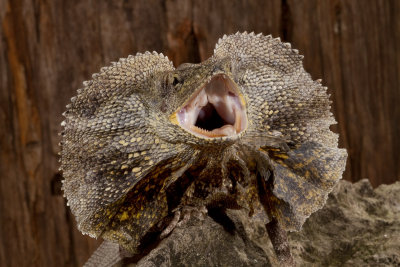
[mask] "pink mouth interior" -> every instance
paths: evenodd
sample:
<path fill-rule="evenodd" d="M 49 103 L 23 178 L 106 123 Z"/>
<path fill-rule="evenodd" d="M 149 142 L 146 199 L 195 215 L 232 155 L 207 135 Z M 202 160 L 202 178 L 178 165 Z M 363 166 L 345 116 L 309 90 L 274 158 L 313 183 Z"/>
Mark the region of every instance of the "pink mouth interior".
<path fill-rule="evenodd" d="M 232 136 L 237 135 L 247 127 L 247 117 L 245 108 L 241 103 L 235 84 L 228 78 L 224 75 L 216 75 L 203 87 L 199 89 L 184 107 L 178 111 L 178 119 L 180 126 L 199 136 L 211 138 L 215 137 Z"/>

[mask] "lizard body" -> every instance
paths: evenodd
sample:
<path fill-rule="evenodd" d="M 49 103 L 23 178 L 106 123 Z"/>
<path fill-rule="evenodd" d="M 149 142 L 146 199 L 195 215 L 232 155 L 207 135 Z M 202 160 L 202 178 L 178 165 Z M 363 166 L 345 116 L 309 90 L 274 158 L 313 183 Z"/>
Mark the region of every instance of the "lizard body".
<path fill-rule="evenodd" d="M 174 212 L 186 206 L 236 208 L 248 210 L 250 216 L 257 210 L 263 210 L 271 221 L 275 222 L 286 231 L 298 231 L 307 217 L 323 206 L 329 193 L 344 171 L 347 154 L 344 149 L 338 149 L 338 136 L 328 129 L 335 121 L 330 111 L 330 100 L 325 88 L 317 81 L 313 81 L 302 65 L 302 56 L 288 44 L 268 36 L 239 33 L 220 39 L 211 58 L 199 64 L 184 64 L 175 69 L 168 58 L 154 52 L 130 56 L 103 69 L 85 84 L 67 107 L 62 135 L 61 165 L 64 177 L 63 190 L 81 231 L 93 237 L 100 237 L 117 243 L 132 254 L 138 253 L 146 235 L 152 232 L 162 231 L 158 227 L 163 220 Z"/>

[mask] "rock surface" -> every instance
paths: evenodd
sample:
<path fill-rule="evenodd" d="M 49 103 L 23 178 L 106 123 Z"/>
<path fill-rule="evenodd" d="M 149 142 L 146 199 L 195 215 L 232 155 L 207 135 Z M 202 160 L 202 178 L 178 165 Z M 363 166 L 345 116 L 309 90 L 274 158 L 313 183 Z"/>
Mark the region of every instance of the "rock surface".
<path fill-rule="evenodd" d="M 298 266 L 400 266 L 400 182 L 389 185 L 382 185 L 374 190 L 367 180 L 362 180 L 354 184 L 346 181 L 341 181 L 330 195 L 325 207 L 311 216 L 306 222 L 300 232 L 289 233 L 289 237 L 293 256 Z M 131 266 L 279 266 L 264 226 L 263 216 L 259 214 L 249 218 L 244 211 L 229 210 L 225 213 L 211 210 L 204 220 L 192 218 L 182 227 L 176 228 L 169 237 L 163 240 L 147 255 Z"/>
<path fill-rule="evenodd" d="M 302 231 L 290 234 L 290 239 L 293 246 L 292 250 L 299 265 L 308 266 L 312 263 L 322 266 L 400 266 L 400 182 L 389 185 L 382 185 L 374 190 L 368 181 L 364 179 L 354 184 L 342 180 L 330 195 L 325 207 L 311 216 L 304 225 Z"/>

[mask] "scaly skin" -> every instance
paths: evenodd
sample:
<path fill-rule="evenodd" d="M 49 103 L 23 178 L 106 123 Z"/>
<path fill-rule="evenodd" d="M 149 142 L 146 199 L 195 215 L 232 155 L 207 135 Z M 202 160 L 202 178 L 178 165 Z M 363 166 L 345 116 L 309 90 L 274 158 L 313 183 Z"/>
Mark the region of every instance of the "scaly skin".
<path fill-rule="evenodd" d="M 250 216 L 258 209 L 263 209 L 270 220 L 286 231 L 299 230 L 307 217 L 323 206 L 329 193 L 344 171 L 347 154 L 344 149 L 338 149 L 338 136 L 328 129 L 335 121 L 330 111 L 329 96 L 318 81 L 313 81 L 302 65 L 302 56 L 288 44 L 268 36 L 242 33 L 220 38 L 212 57 L 199 64 L 185 64 L 175 69 L 167 58 L 154 52 L 130 56 L 101 70 L 92 80 L 84 83 L 84 87 L 67 107 L 65 114 L 61 158 L 64 179 L 63 190 L 81 231 L 93 237 L 100 237 L 117 243 L 133 254 L 138 253 L 143 237 L 151 231 L 162 231 L 156 227 L 174 212 L 186 206 L 201 207 L 219 206 L 225 208 L 242 208 L 248 210 Z M 201 87 L 218 74 L 223 74 L 235 83 L 240 92 L 240 98 L 246 109 L 248 123 L 245 130 L 236 135 L 213 138 L 201 138 L 182 128 L 177 121 L 176 113 L 193 95 Z"/>

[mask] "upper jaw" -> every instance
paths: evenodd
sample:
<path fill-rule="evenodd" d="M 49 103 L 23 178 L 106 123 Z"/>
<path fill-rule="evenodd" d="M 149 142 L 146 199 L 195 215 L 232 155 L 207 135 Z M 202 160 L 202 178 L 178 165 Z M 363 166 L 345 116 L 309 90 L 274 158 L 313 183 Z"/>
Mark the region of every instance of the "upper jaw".
<path fill-rule="evenodd" d="M 244 98 L 233 81 L 224 74 L 217 74 L 213 76 L 194 93 L 189 100 L 184 103 L 171 117 L 181 127 L 192 134 L 201 138 L 210 139 L 220 137 L 234 137 L 238 135 L 247 128 L 247 116 Z"/>

